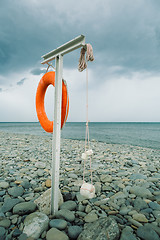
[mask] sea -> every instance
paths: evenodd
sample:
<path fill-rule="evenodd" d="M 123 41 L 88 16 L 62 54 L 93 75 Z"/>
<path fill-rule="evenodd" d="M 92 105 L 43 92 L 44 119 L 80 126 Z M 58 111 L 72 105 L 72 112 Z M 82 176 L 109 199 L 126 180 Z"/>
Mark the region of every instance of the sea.
<path fill-rule="evenodd" d="M 150 148 L 155 149 L 160 149 L 160 122 L 90 122 L 89 127 L 90 139 L 92 140 L 94 139 L 101 142 L 105 142 L 111 144 L 125 144 L 130 145 Z M 0 132 L 14 133 L 34 135 L 43 136 L 48 136 L 46 135 L 52 136 L 52 133 L 46 133 L 41 126 L 39 122 L 0 122 Z M 61 137 L 66 139 L 85 140 L 85 134 L 86 122 L 67 122 L 63 128 L 61 132 Z"/>

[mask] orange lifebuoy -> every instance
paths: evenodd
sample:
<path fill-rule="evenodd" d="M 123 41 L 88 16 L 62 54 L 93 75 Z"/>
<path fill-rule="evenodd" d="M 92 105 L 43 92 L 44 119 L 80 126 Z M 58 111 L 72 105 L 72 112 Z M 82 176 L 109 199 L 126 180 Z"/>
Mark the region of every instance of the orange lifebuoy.
<path fill-rule="evenodd" d="M 36 95 L 36 108 L 37 116 L 42 127 L 46 132 L 53 132 L 53 121 L 50 121 L 47 116 L 45 110 L 44 105 L 44 101 L 45 93 L 47 89 L 47 88 L 51 83 L 54 87 L 55 85 L 55 72 L 51 71 L 44 74 L 44 75 L 41 79 L 38 85 Z M 69 106 L 69 100 L 68 96 L 67 87 L 64 82 L 63 80 L 62 83 L 62 95 L 61 114 L 61 128 L 62 128 L 66 121 L 68 116 Z"/>

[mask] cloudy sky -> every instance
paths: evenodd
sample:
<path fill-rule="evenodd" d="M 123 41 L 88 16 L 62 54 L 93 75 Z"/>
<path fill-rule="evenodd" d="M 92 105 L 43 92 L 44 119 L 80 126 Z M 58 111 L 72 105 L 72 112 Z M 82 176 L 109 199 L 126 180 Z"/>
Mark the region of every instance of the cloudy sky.
<path fill-rule="evenodd" d="M 46 66 L 41 64 L 41 56 L 70 40 L 82 34 L 86 36 L 86 43 L 92 43 L 95 60 L 96 61 L 89 63 L 89 117 L 90 121 L 102 121 L 106 122 L 119 121 L 160 121 L 160 13 L 160 1 L 154 0 L 83 0 L 79 1 L 71 0 L 23 0 L 21 1 L 15 0 L 0 1 L 0 122 L 5 121 L 38 121 L 35 108 L 35 98 L 37 86 L 39 81 L 45 72 Z M 68 121 L 85 121 L 85 85 L 86 77 L 85 72 L 80 73 L 77 69 L 80 53 L 79 49 L 64 56 L 64 63 L 63 76 L 68 85 L 70 102 L 70 109 Z M 53 118 L 53 109 L 54 89 L 51 85 L 47 91 L 45 101 L 46 112 L 50 120 Z"/>

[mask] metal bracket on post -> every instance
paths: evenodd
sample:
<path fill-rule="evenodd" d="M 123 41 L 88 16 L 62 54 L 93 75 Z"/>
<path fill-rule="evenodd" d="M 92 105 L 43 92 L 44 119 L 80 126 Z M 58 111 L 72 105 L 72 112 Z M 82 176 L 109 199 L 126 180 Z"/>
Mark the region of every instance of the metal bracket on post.
<path fill-rule="evenodd" d="M 60 155 L 60 145 L 61 131 L 60 133 L 61 127 L 61 112 L 62 90 L 62 86 L 63 64 L 63 55 L 64 55 L 80 47 L 85 46 L 85 38 L 82 34 L 76 38 L 72 40 L 52 51 L 42 56 L 43 58 L 42 64 L 48 63 L 49 62 L 55 59 L 56 63 L 55 80 L 55 91 L 54 112 L 54 119 L 53 134 L 52 155 L 52 171 L 51 200 L 51 213 L 54 214 L 58 210 L 59 192 L 59 177 Z"/>

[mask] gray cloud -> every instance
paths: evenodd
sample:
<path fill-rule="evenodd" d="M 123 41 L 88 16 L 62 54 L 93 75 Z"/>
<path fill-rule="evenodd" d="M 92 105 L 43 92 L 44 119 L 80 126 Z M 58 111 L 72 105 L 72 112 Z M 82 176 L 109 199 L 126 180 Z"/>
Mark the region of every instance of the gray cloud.
<path fill-rule="evenodd" d="M 126 0 L 119 1 L 103 0 L 87 1 L 81 0 L 78 8 L 73 0 L 58 2 L 54 0 L 46 2 L 42 1 L 34 1 L 30 0 L 20 2 L 17 0 L 13 1 L 3 1 L 0 11 L 0 56 L 0 72 L 5 77 L 9 72 L 16 72 L 25 70 L 29 70 L 34 76 L 43 73 L 40 69 L 34 66 L 40 65 L 41 57 L 44 54 L 82 33 L 86 36 L 86 42 L 90 42 L 93 46 L 95 58 L 95 62 L 90 65 L 96 75 L 100 68 L 102 80 L 107 73 L 111 74 L 124 75 L 130 72 L 141 71 L 159 72 L 160 64 L 160 14 L 159 16 L 160 5 L 156 1 L 136 0 L 134 2 Z M 70 68 L 77 68 L 80 50 L 74 52 L 65 56 L 64 61 L 64 66 Z M 114 68 L 114 72 L 109 70 Z"/>
<path fill-rule="evenodd" d="M 28 78 L 24 78 L 22 79 L 16 83 L 18 84 L 16 85 L 23 85 L 25 80 Z"/>
<path fill-rule="evenodd" d="M 46 70 L 45 69 L 35 68 L 31 70 L 31 74 L 35 75 L 39 75 L 46 72 Z"/>

